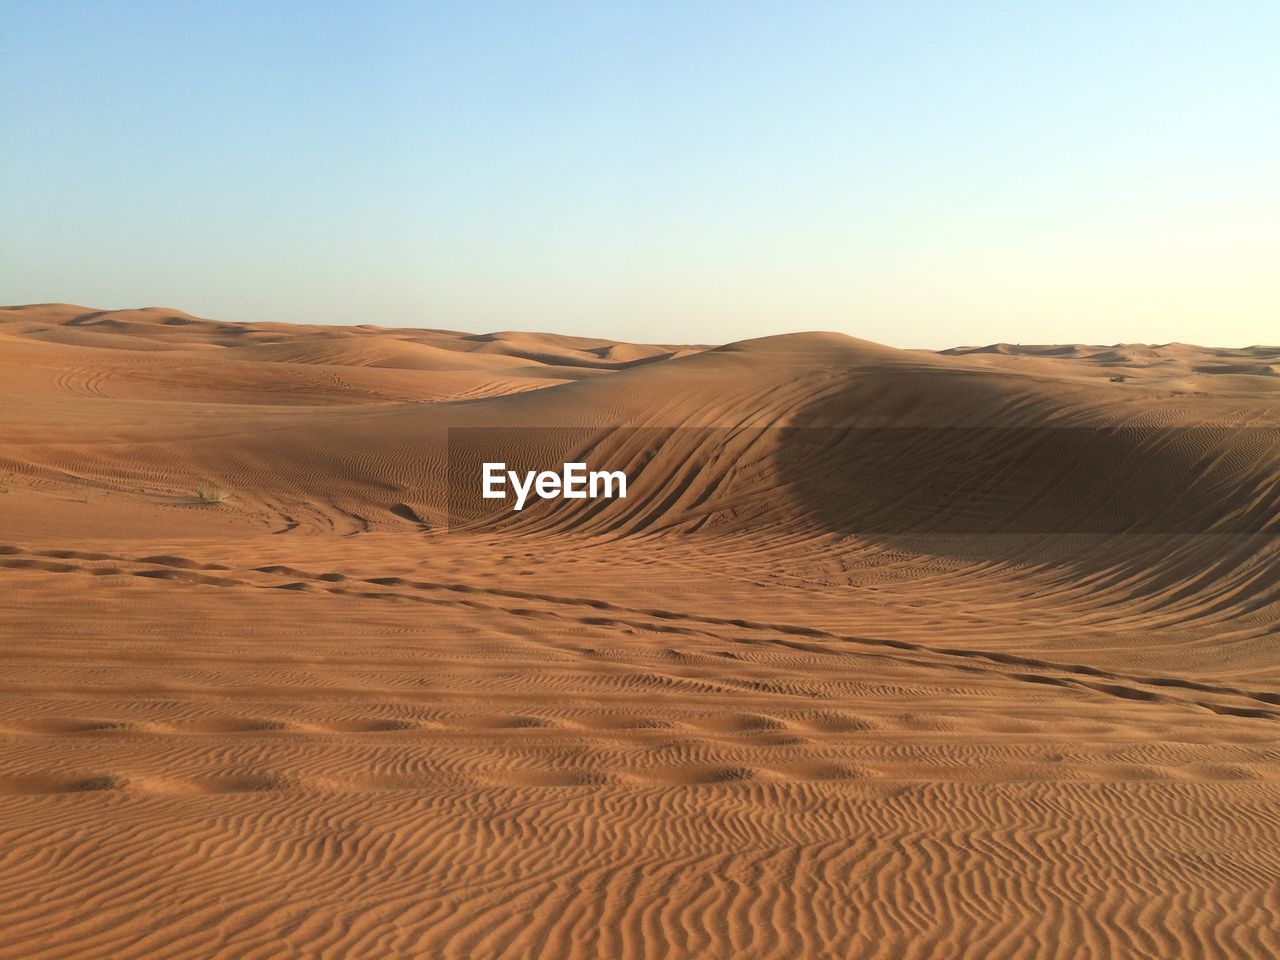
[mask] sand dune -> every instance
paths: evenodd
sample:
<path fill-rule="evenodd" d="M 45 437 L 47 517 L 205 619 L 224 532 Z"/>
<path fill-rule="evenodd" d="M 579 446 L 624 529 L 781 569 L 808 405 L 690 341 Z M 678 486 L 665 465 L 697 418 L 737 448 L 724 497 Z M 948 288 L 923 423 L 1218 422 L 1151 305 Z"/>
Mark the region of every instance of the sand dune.
<path fill-rule="evenodd" d="M 0 308 L 0 627 L 6 663 L 0 686 L 0 957 L 23 958 L 710 958 L 1272 957 L 1280 954 L 1280 403 L 1280 348 L 1214 349 L 1181 345 L 1012 345 L 910 352 L 830 333 L 780 336 L 706 348 L 515 333 L 222 323 L 167 309 L 103 311 L 68 304 Z M 468 477 L 477 457 L 541 466 L 574 457 L 627 470 L 627 499 L 537 503 L 518 513 L 480 497 Z"/>

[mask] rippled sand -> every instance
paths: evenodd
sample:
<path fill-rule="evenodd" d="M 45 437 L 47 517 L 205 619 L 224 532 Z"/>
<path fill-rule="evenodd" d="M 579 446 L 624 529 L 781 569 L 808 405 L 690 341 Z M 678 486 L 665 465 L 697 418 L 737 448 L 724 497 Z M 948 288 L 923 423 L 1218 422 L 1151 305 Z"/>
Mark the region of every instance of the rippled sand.
<path fill-rule="evenodd" d="M 1280 526 L 1280 351 L 1134 347 L 987 348 L 932 354 L 816 333 L 711 348 L 633 345 L 552 336 L 215 323 L 168 310 L 117 312 L 48 305 L 0 311 L 0 650 L 0 958 L 721 958 L 1272 957 L 1280 954 Z M 940 430 L 947 461 L 976 429 L 1134 427 L 1134 466 L 1113 500 L 1169 526 L 1050 534 L 1004 521 L 1012 495 L 1038 520 L 1056 520 L 1076 502 L 1067 490 L 983 447 L 971 489 L 993 490 L 973 530 L 929 527 L 956 491 L 876 489 L 849 446 L 785 428 L 907 427 Z M 517 447 L 548 425 L 591 433 L 595 449 L 632 464 L 635 496 L 605 505 L 553 505 L 447 527 L 447 429 L 495 427 Z M 1171 517 L 1151 491 L 1190 477 Z"/>

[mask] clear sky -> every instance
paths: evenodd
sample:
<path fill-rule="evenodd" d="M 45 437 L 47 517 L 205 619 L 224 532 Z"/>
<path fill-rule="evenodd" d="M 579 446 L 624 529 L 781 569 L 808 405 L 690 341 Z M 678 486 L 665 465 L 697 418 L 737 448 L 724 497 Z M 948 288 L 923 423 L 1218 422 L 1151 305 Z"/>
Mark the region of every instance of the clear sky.
<path fill-rule="evenodd" d="M 166 305 L 221 319 L 422 325 L 472 330 L 536 329 L 643 341 L 716 342 L 804 329 L 831 329 L 904 347 L 1010 342 L 1189 341 L 1231 346 L 1280 341 L 1280 1 L 933 2 L 429 2 L 0 0 L 0 303 L 67 301 L 99 307 Z"/>

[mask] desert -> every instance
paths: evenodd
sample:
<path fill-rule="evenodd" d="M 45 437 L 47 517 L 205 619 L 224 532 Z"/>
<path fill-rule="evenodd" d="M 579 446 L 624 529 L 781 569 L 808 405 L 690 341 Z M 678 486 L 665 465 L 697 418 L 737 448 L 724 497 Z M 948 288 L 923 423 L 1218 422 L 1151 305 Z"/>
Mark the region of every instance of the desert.
<path fill-rule="evenodd" d="M 644 344 L 550 334 L 219 321 L 172 310 L 37 304 L 0 308 L 0 957 L 16 960 L 170 958 L 1067 958 L 1276 957 L 1280 948 L 1280 347 L 1010 344 L 909 351 L 837 333 L 795 333 L 712 345 Z M 626 497 L 486 502 L 479 465 L 497 461 L 520 473 L 578 463 L 626 473 Z"/>

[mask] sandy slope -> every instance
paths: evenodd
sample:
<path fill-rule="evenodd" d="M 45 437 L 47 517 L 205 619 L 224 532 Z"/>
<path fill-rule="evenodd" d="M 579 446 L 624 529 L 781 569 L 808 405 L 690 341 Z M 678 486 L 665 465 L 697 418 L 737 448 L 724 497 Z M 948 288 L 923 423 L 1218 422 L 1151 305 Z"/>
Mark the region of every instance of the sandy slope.
<path fill-rule="evenodd" d="M 902 351 L 828 333 L 775 337 L 705 350 L 540 335 L 220 323 L 165 309 L 109 312 L 49 304 L 0 312 L 0 630 L 0 958 L 971 957 L 1271 957 L 1280 953 L 1280 479 L 1280 350 L 1120 345 Z M 572 453 L 627 466 L 636 492 L 625 501 L 449 516 L 449 429 L 483 426 L 510 457 L 553 462 Z M 230 493 L 219 505 L 200 504 L 197 488 Z"/>

